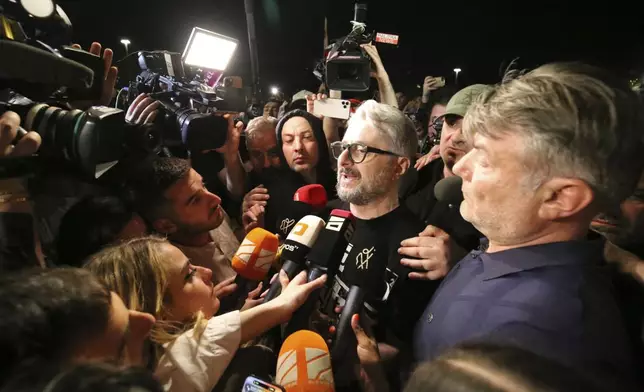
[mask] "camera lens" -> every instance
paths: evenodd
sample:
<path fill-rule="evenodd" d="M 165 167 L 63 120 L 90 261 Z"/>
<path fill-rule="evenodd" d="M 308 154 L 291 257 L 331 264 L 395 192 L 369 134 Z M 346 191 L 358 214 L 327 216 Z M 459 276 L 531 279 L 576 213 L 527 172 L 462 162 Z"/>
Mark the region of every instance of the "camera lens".
<path fill-rule="evenodd" d="M 191 151 L 198 151 L 213 150 L 222 147 L 226 142 L 227 137 L 228 121 L 222 117 L 211 114 L 200 113 L 195 110 L 190 108 L 184 109 L 174 107 L 168 103 L 162 102 L 162 107 L 168 112 L 176 117 L 175 121 L 181 141 Z M 177 139 L 172 135 L 164 135 L 164 138 Z"/>
<path fill-rule="evenodd" d="M 86 111 L 74 110 L 68 110 L 44 104 L 36 104 L 29 108 L 26 115 L 25 128 L 36 131 L 41 137 L 43 142 L 38 154 L 46 158 L 67 162 L 77 167 L 84 173 L 93 174 L 98 164 L 116 161 L 122 157 L 126 143 L 125 136 L 125 120 L 124 112 L 118 109 L 105 107 L 93 107 Z"/>

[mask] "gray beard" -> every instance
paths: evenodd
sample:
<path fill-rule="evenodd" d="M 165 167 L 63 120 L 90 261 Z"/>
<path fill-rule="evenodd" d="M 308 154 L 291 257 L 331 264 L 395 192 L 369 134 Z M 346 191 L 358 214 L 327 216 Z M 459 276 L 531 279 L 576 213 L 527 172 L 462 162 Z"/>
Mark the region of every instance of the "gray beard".
<path fill-rule="evenodd" d="M 394 185 L 391 174 L 389 170 L 386 170 L 379 173 L 369 181 L 364 181 L 363 177 L 361 182 L 354 190 L 348 190 L 341 187 L 340 182 L 341 173 L 338 174 L 338 181 L 336 187 L 338 197 L 343 201 L 355 205 L 362 206 L 367 205 L 383 196 L 389 192 L 391 187 Z"/>

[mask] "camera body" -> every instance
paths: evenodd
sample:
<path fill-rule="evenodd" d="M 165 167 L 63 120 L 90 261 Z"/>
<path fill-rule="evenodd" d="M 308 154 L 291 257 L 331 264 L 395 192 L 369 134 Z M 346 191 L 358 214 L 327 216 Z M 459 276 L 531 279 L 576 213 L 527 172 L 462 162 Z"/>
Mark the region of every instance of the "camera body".
<path fill-rule="evenodd" d="M 229 78 L 223 78 L 223 84 L 217 84 L 222 74 L 198 69 L 193 72 L 192 77 L 188 77 L 180 54 L 166 51 L 156 51 L 152 52 L 139 52 L 136 60 L 141 71 L 129 85 L 126 105 L 128 105 L 142 92 L 159 101 L 164 115 L 159 122 L 163 144 L 170 147 L 184 145 L 189 151 L 217 149 L 225 144 L 227 135 L 228 121 L 217 114 L 231 113 L 236 115 L 246 111 L 246 101 L 243 89 L 233 87 Z"/>
<path fill-rule="evenodd" d="M 105 76 L 105 66 L 102 57 L 66 45 L 70 40 L 72 24 L 61 7 L 51 0 L 43 0 L 39 2 L 18 2 L 4 1 L 0 6 L 0 21 L 4 27 L 0 32 L 0 56 L 8 61 L 0 62 L 0 112 L 15 111 L 21 117 L 24 128 L 39 133 L 43 141 L 37 156 L 28 160 L 45 159 L 47 163 L 35 165 L 34 169 L 57 167 L 59 163 L 81 174 L 94 177 L 98 165 L 119 160 L 126 151 L 128 142 L 138 143 L 130 138 L 136 131 L 127 129 L 123 110 L 103 107 L 93 107 L 86 110 L 73 109 L 69 102 L 97 101 L 101 98 Z M 16 166 L 12 159 L 4 158 L 0 164 L 9 167 Z M 150 135 L 146 135 L 144 144 L 150 145 Z M 7 171 L 3 171 L 3 175 L 12 175 Z"/>
<path fill-rule="evenodd" d="M 347 91 L 365 91 L 369 89 L 370 85 L 371 59 L 360 46 L 371 42 L 373 38 L 373 34 L 365 34 L 366 26 L 366 14 L 367 8 L 366 4 L 356 3 L 354 11 L 354 20 L 352 21 L 353 29 L 348 35 L 337 40 L 330 48 L 325 58 L 318 68 L 314 73 L 319 77 L 323 78 L 330 90 Z"/>

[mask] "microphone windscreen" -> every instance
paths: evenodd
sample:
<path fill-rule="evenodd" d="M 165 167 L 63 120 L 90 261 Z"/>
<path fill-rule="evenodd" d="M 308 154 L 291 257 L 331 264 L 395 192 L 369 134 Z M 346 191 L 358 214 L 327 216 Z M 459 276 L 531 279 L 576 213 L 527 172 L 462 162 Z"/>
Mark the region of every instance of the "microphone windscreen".
<path fill-rule="evenodd" d="M 452 204 L 459 204 L 463 201 L 462 186 L 462 178 L 457 176 L 451 176 L 453 177 L 448 177 L 441 180 L 436 184 L 434 188 L 434 192 L 436 199 L 440 201 L 445 202 Z"/>
<path fill-rule="evenodd" d="M 314 244 L 325 225 L 324 220 L 314 215 L 307 215 L 301 219 L 293 228 L 284 242 L 282 247 L 281 256 L 283 260 L 301 261 L 303 263 L 306 256 Z"/>
<path fill-rule="evenodd" d="M 305 203 L 311 205 L 315 209 L 321 209 L 326 207 L 328 201 L 327 196 L 325 189 L 322 185 L 318 184 L 312 184 L 301 187 L 294 193 L 293 200 Z"/>
<path fill-rule="evenodd" d="M 249 280 L 259 281 L 263 280 L 266 276 L 270 267 L 275 259 L 275 257 L 279 244 L 279 240 L 277 236 L 261 228 L 255 228 L 246 236 L 232 259 L 232 268 L 242 277 Z"/>
<path fill-rule="evenodd" d="M 287 392 L 331 392 L 335 390 L 330 354 L 327 344 L 319 334 L 306 330 L 300 330 L 290 335 L 284 342 L 280 350 L 276 372 L 276 383 L 284 387 Z"/>

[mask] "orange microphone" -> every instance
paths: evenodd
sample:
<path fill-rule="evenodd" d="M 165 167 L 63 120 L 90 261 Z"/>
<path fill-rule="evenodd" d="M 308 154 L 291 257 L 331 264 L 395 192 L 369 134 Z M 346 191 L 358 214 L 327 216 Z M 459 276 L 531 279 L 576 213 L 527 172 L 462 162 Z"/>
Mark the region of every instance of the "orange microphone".
<path fill-rule="evenodd" d="M 256 228 L 249 232 L 246 236 L 232 259 L 232 267 L 237 272 L 238 276 L 247 280 L 256 281 L 262 281 L 266 276 L 272 263 L 274 262 L 279 244 L 279 240 L 277 236 L 261 228 Z"/>
<path fill-rule="evenodd" d="M 307 330 L 300 330 L 290 335 L 284 342 L 281 347 L 277 364 L 276 377 L 276 383 L 284 387 L 287 392 L 335 392 L 331 360 L 328 347 L 323 338 L 317 333 Z"/>

